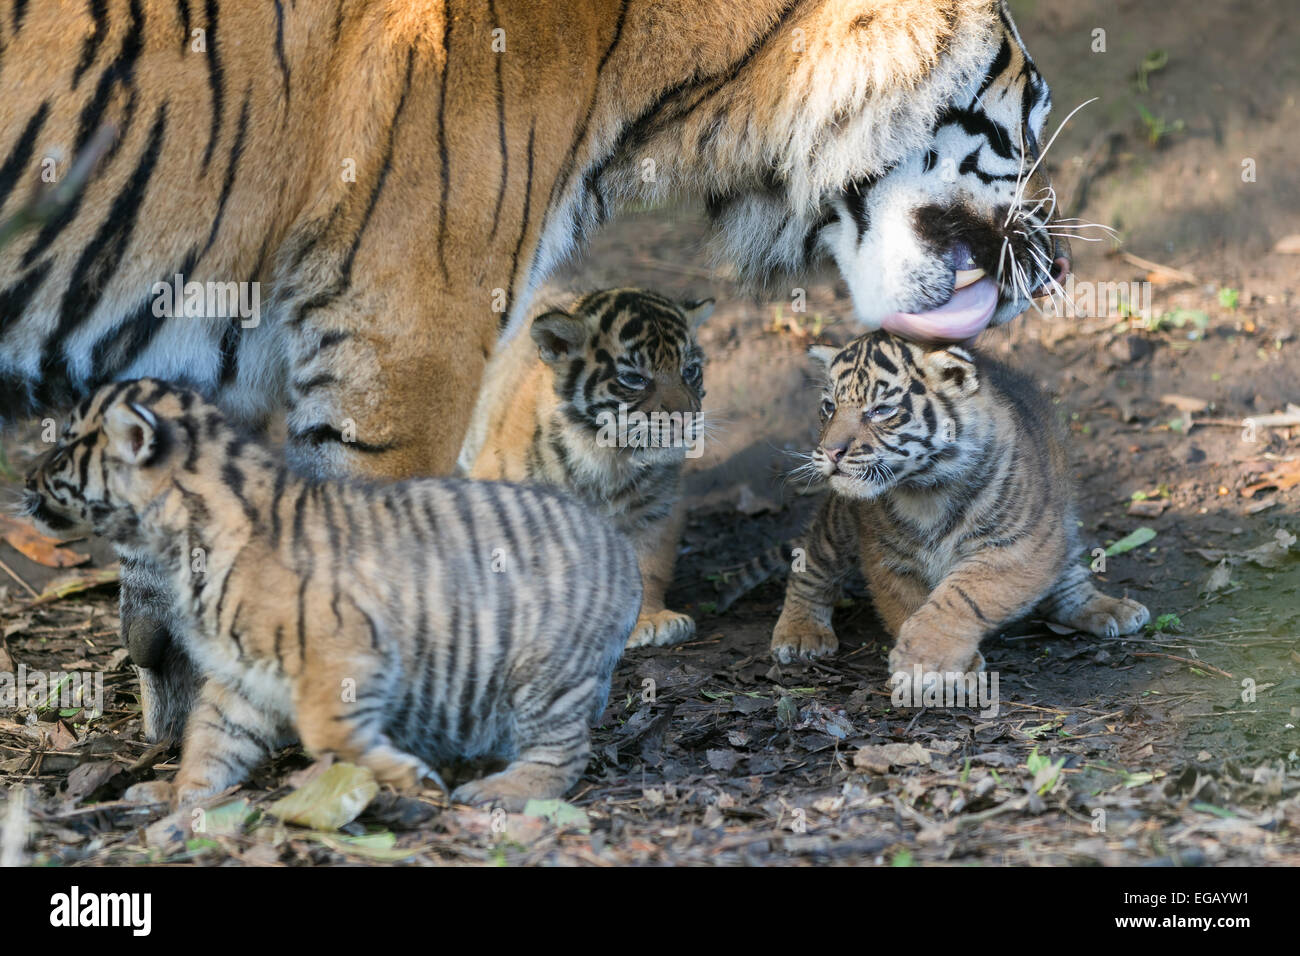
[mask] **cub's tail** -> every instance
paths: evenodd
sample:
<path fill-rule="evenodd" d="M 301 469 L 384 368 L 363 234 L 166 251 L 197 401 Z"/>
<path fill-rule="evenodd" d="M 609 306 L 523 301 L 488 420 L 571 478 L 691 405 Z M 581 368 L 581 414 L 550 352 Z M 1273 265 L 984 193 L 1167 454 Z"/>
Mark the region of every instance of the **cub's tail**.
<path fill-rule="evenodd" d="M 737 571 L 721 572 L 716 583 L 719 593 L 715 608 L 715 614 L 723 614 L 739 600 L 771 578 L 786 575 L 800 555 L 801 551 L 794 540 L 783 542 L 764 551 Z"/>

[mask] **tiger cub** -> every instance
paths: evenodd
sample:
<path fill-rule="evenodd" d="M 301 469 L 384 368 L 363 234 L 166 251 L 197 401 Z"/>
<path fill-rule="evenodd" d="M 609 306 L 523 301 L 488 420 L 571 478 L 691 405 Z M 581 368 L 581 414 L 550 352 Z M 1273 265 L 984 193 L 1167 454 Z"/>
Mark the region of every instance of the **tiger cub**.
<path fill-rule="evenodd" d="M 713 309 L 713 300 L 681 305 L 653 292 L 637 289 L 611 289 L 583 295 L 570 311 L 552 310 L 533 320 L 530 337 L 518 336 L 492 359 L 459 461 L 461 472 L 473 478 L 534 482 L 562 487 L 626 533 L 635 545 L 643 581 L 642 610 L 627 647 L 674 645 L 692 638 L 696 626 L 691 616 L 664 608 L 664 594 L 671 582 L 684 515 L 680 482 L 686 456 L 697 453 L 702 440 L 703 356 L 693 334 Z"/>
<path fill-rule="evenodd" d="M 616 662 L 638 613 L 640 585 L 633 550 L 611 526 L 585 508 L 546 489 L 451 479 L 368 484 L 308 480 L 285 469 L 269 449 L 244 437 L 197 394 L 148 379 L 105 386 L 79 407 L 59 445 L 36 465 L 25 485 L 27 511 L 56 535 L 88 527 L 167 569 L 182 642 L 206 679 L 188 723 L 174 797 L 186 805 L 240 782 L 271 750 L 297 736 L 312 753 L 328 752 L 370 768 L 379 780 L 402 788 L 437 779 L 435 766 L 457 758 L 504 757 L 506 769 L 457 788 L 453 800 L 519 810 L 528 799 L 561 796 L 582 774 L 589 754 L 589 725 L 602 714 Z"/>
<path fill-rule="evenodd" d="M 789 573 L 785 603 L 771 640 L 771 653 L 782 662 L 834 652 L 839 644 L 830 623 L 838 589 L 856 561 L 861 566 L 880 618 L 897 641 L 889 657 L 890 673 L 936 675 L 966 674 L 983 668 L 980 639 L 1035 608 L 1056 622 L 1103 637 L 1136 632 L 1148 619 L 1148 609 L 1133 600 L 1111 598 L 1096 589 L 1079 556 L 1067 457 L 1057 425 L 1041 392 L 1026 377 L 959 347 L 925 347 L 879 331 L 857 338 L 841 350 L 816 346 L 809 352 L 826 370 L 820 439 L 807 470 L 829 484 L 829 491 L 802 542 L 806 569 Z"/>

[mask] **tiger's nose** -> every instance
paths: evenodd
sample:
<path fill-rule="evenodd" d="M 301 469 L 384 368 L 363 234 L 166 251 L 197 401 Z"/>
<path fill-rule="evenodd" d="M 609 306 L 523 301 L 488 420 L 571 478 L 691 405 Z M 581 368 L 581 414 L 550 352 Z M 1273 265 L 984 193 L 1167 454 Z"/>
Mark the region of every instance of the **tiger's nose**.
<path fill-rule="evenodd" d="M 832 463 L 838 463 L 847 450 L 848 446 L 847 441 L 829 446 L 823 445 L 822 449 L 824 453 Z"/>
<path fill-rule="evenodd" d="M 1053 260 L 1050 273 L 1040 272 L 1040 280 L 1033 294 L 1038 295 L 1047 294 L 1056 285 L 1062 284 L 1071 270 L 1072 264 L 1068 254 L 1060 254 L 1058 249 L 1058 254 Z"/>
<path fill-rule="evenodd" d="M 1063 283 L 1066 277 L 1070 273 L 1072 266 L 1072 259 L 1070 245 L 1066 238 L 1059 236 L 1055 236 L 1053 246 L 1053 257 L 1051 277 L 1056 283 Z"/>

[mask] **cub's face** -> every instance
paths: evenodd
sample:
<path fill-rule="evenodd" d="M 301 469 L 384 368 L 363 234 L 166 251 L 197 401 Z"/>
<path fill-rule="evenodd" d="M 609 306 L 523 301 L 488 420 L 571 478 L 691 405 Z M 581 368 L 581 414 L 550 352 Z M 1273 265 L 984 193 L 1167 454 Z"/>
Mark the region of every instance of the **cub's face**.
<path fill-rule="evenodd" d="M 932 485 L 948 477 L 962 462 L 971 398 L 980 388 L 973 357 L 960 347 L 928 348 L 880 331 L 862 336 L 839 351 L 829 347 L 815 347 L 809 352 L 827 373 L 821 408 L 822 429 L 818 444 L 804 470 L 829 483 L 835 492 L 851 498 L 871 499 L 892 488 Z"/>
<path fill-rule="evenodd" d="M 599 436 L 607 436 L 612 423 L 619 446 L 641 449 L 679 449 L 698 440 L 703 389 L 703 356 L 693 333 L 712 310 L 712 301 L 682 305 L 657 294 L 640 289 L 615 289 L 592 293 L 579 300 L 570 312 L 552 311 L 537 317 L 530 330 L 542 360 L 555 371 L 555 391 L 569 420 L 591 430 Z"/>
<path fill-rule="evenodd" d="M 164 420 L 167 412 L 179 410 L 177 393 L 164 383 L 144 380 L 107 385 L 75 410 L 55 447 L 35 463 L 27 475 L 23 496 L 24 509 L 41 531 L 54 537 L 70 537 L 92 532 L 119 539 L 130 536 L 137 524 L 137 515 L 174 470 L 176 438 Z"/>

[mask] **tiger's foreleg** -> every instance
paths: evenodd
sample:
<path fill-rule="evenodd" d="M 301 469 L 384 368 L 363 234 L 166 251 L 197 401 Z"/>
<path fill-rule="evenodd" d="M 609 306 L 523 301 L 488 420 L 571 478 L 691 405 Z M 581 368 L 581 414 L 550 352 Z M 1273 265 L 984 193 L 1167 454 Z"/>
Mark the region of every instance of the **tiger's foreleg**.
<path fill-rule="evenodd" d="M 304 305 L 289 309 L 290 364 L 287 393 L 288 462 L 301 473 L 322 477 L 359 477 L 395 480 L 452 473 L 469 422 L 486 361 L 495 342 L 495 316 L 485 307 L 479 325 L 467 318 L 463 335 L 432 337 L 433 321 L 414 314 L 372 314 L 357 302 L 362 293 L 354 291 L 346 301 L 314 309 Z"/>
<path fill-rule="evenodd" d="M 1053 584 L 1060 570 L 1061 554 L 1031 553 L 1032 543 L 997 561 L 986 554 L 959 563 L 948 573 L 919 608 L 903 622 L 889 660 L 891 675 L 905 674 L 909 681 L 919 667 L 925 685 L 950 676 L 982 671 L 985 661 L 978 648 L 981 640 L 1032 609 Z"/>
<path fill-rule="evenodd" d="M 141 684 L 141 703 L 144 735 L 149 741 L 181 740 L 202 680 L 177 636 L 179 625 L 175 618 L 170 593 L 171 585 L 159 568 L 139 556 L 123 553 L 121 557 L 120 617 L 123 639 L 133 663 L 137 666 Z"/>
<path fill-rule="evenodd" d="M 781 614 L 774 629 L 770 648 L 772 656 L 782 663 L 834 653 L 838 647 L 838 640 L 832 628 L 832 612 L 843 585 L 856 563 L 859 551 L 856 517 L 851 503 L 833 494 L 824 500 L 811 526 L 796 547 Z"/>
<path fill-rule="evenodd" d="M 187 723 L 180 768 L 174 783 L 175 801 L 182 806 L 193 804 L 244 781 L 248 773 L 288 739 L 288 722 L 284 715 L 253 704 L 236 688 L 214 679 L 207 679 Z"/>
<path fill-rule="evenodd" d="M 679 499 L 668 517 L 634 535 L 643 588 L 641 612 L 627 643 L 628 648 L 675 645 L 691 639 L 695 633 L 695 622 L 690 615 L 665 609 L 665 593 L 672 583 L 677 551 L 685 518 L 685 504 Z"/>

